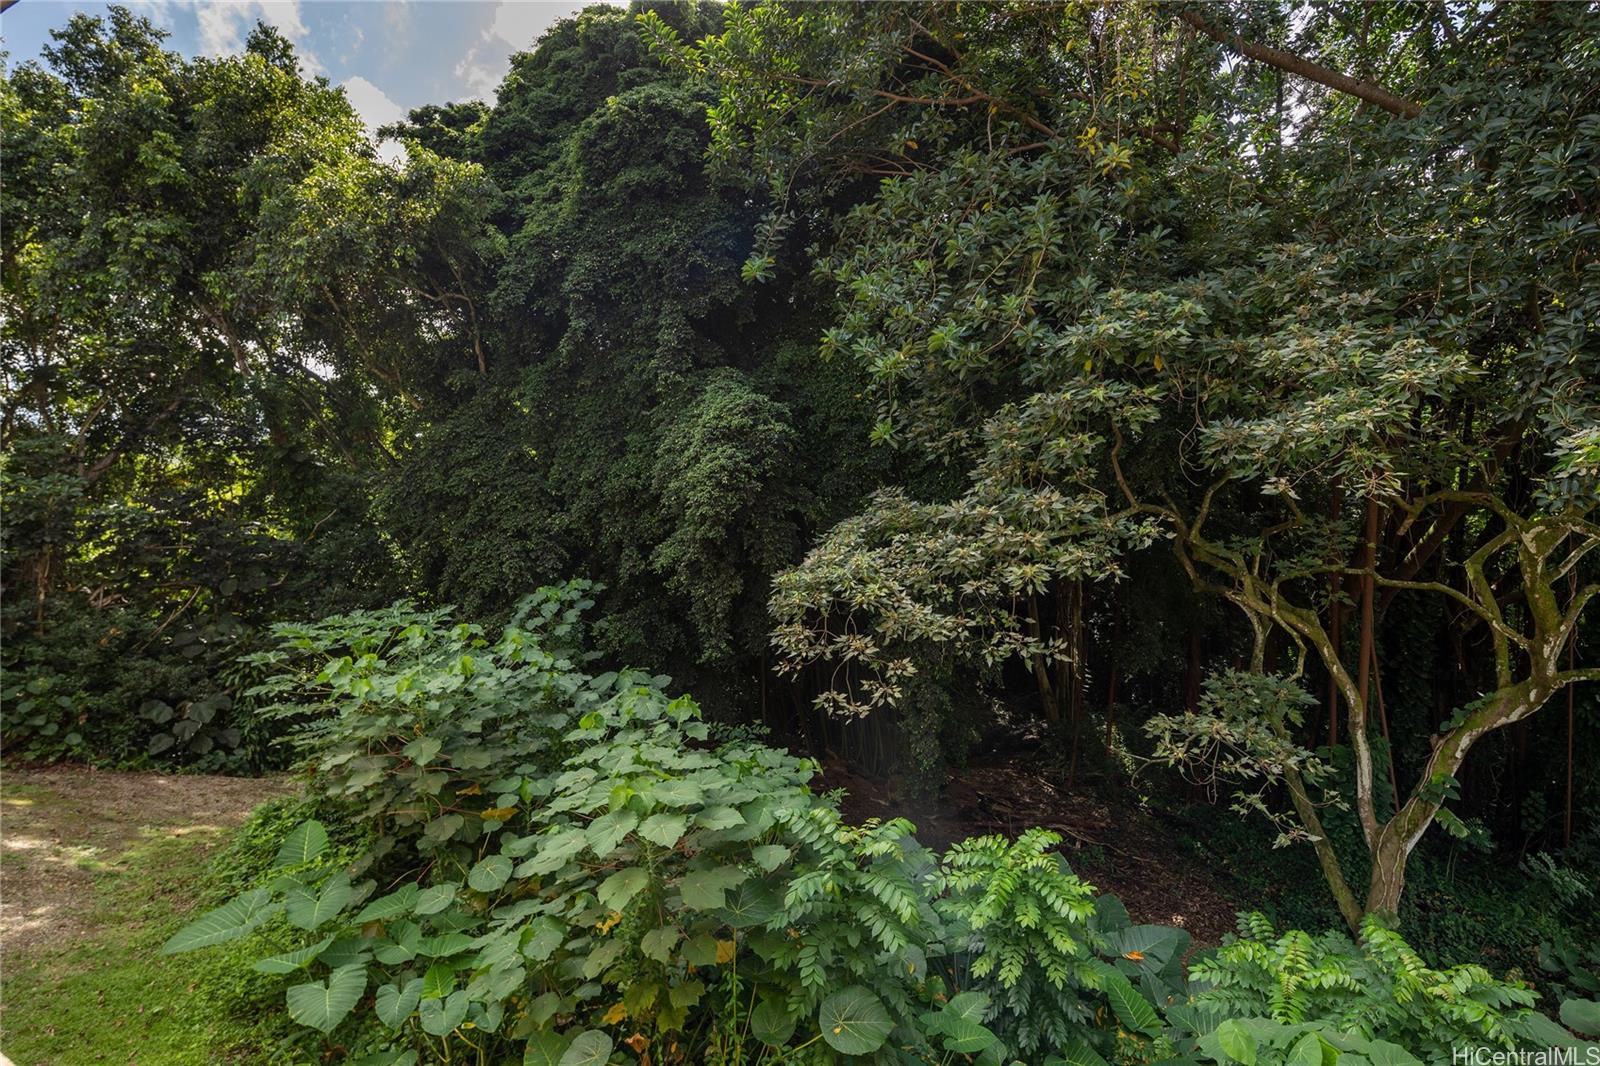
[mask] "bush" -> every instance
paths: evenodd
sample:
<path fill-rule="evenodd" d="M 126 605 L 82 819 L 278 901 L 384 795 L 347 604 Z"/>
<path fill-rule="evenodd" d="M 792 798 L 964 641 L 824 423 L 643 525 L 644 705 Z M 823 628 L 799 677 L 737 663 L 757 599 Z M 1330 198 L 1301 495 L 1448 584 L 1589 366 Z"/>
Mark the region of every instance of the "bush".
<path fill-rule="evenodd" d="M 884 1061 L 1072 1062 L 1239 1059 L 1247 1037 L 1264 1057 L 1286 1032 L 1293 1057 L 1318 1049 L 1369 1050 L 1346 997 L 1311 997 L 1290 1021 L 1269 992 L 1302 965 L 1301 946 L 1324 944 L 1317 966 L 1395 978 L 1369 990 L 1375 1023 L 1426 1053 L 1448 1036 L 1513 1044 L 1532 1032 L 1524 987 L 1472 973 L 1467 1015 L 1416 998 L 1418 987 L 1444 996 L 1459 974 L 1428 971 L 1392 932 L 1372 933 L 1361 954 L 1298 934 L 1268 943 L 1261 929 L 1196 968 L 1193 987 L 1181 970 L 1189 939 L 1180 929 L 1131 924 L 1123 907 L 1074 876 L 1046 831 L 963 841 L 939 858 L 920 846 L 903 820 L 846 825 L 832 800 L 809 791 L 814 765 L 737 733 L 718 735 L 686 697 L 669 698 L 663 678 L 582 670 L 586 586 L 573 583 L 526 600 L 499 637 L 406 604 L 278 629 L 279 647 L 254 659 L 275 674 L 258 692 L 306 757 L 318 815 L 290 826 L 287 807 L 261 819 L 237 844 L 240 894 L 173 936 L 169 952 L 283 931 L 257 969 L 281 976 L 289 1017 L 326 1036 L 325 1057 L 362 1056 L 374 1063 L 450 1061 L 603 1062 L 622 1046 L 658 1062 L 798 1062 L 868 1055 Z M 1391 1062 L 1416 1061 L 1396 1047 Z"/>

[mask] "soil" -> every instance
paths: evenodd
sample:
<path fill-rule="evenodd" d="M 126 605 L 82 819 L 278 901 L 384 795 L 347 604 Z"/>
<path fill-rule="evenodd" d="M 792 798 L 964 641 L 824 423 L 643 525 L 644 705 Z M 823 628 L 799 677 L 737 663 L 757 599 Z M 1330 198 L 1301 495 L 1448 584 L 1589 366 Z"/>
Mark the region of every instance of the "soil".
<path fill-rule="evenodd" d="M 90 930 L 94 871 L 116 867 L 122 855 L 134 844 L 153 835 L 217 837 L 222 829 L 241 823 L 258 804 L 292 792 L 292 783 L 284 777 L 253 778 L 104 771 L 85 767 L 57 766 L 41 769 L 6 769 L 0 779 L 0 956 L 10 959 L 45 945 L 61 949 L 79 942 Z"/>
<path fill-rule="evenodd" d="M 1074 871 L 1102 891 L 1118 895 L 1135 922 L 1175 925 L 1189 930 L 1195 947 L 1214 946 L 1235 929 L 1239 906 L 1218 888 L 1219 874 L 1205 862 L 1203 853 L 1140 807 L 1125 786 L 1086 782 L 1069 791 L 1022 753 L 1010 752 L 976 760 L 947 783 L 936 800 L 919 802 L 904 799 L 893 783 L 856 774 L 836 758 L 824 761 L 821 789 L 846 789 L 842 810 L 851 819 L 905 817 L 917 826 L 919 841 L 938 850 L 969 836 L 995 834 L 1014 836 L 1034 825 L 1054 830 L 1063 837 L 1062 849 Z"/>

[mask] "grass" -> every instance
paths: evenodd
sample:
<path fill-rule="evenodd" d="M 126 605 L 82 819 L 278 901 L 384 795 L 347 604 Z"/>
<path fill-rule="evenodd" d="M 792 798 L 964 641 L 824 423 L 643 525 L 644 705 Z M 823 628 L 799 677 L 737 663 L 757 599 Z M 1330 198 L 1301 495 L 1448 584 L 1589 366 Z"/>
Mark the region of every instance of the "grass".
<path fill-rule="evenodd" d="M 212 857 L 236 830 L 201 825 L 142 830 L 137 836 L 96 848 L 58 844 L 46 849 L 6 850 L 3 868 L 7 877 L 44 874 L 50 892 L 76 895 L 48 925 L 43 938 L 6 953 L 0 979 L 0 1047 L 18 1066 L 74 1066 L 97 1063 L 132 1063 L 177 1066 L 223 1063 L 246 1066 L 267 1061 L 266 1049 L 276 1044 L 271 1030 L 282 1014 L 270 1004 L 249 1004 L 250 959 L 224 948 L 198 956 L 161 957 L 158 950 L 171 933 L 194 916 L 197 897 L 204 897 Z M 82 839 L 69 824 L 79 812 L 48 788 L 8 782 L 4 794 L 7 815 L 58 813 L 64 817 L 53 820 L 56 841 Z"/>

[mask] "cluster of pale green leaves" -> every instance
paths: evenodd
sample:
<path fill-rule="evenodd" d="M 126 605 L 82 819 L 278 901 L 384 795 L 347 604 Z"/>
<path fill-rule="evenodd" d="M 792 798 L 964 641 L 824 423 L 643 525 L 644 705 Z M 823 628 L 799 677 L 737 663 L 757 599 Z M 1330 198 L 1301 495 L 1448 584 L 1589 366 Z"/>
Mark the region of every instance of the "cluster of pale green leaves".
<path fill-rule="evenodd" d="M 1307 838 L 1308 830 L 1295 820 L 1268 805 L 1269 798 L 1282 787 L 1286 773 L 1291 772 L 1317 793 L 1318 803 L 1342 807 L 1343 802 L 1333 785 L 1337 770 L 1326 759 L 1301 744 L 1306 709 L 1317 703 L 1296 680 L 1266 674 L 1229 670 L 1206 678 L 1196 709 L 1173 714 L 1157 714 L 1148 719 L 1142 728 L 1152 741 L 1155 760 L 1180 769 L 1199 784 L 1213 788 L 1221 781 L 1233 788 L 1233 809 L 1240 814 L 1262 814 L 1279 829 L 1278 846 Z"/>

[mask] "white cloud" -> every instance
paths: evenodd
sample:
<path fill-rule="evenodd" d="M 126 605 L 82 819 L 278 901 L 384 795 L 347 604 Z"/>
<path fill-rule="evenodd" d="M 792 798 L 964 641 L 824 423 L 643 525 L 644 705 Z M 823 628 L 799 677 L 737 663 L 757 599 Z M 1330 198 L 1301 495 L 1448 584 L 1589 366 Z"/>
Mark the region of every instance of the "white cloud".
<path fill-rule="evenodd" d="M 405 117 L 405 110 L 378 87 L 363 77 L 353 76 L 344 83 L 343 88 L 352 106 L 367 125 L 369 132 L 375 133 L 379 127 L 399 121 Z M 378 147 L 379 156 L 392 162 L 404 155 L 403 145 L 390 141 L 381 143 Z"/>
<path fill-rule="evenodd" d="M 538 38 L 560 19 L 576 13 L 589 4 L 582 0 L 500 0 L 488 27 L 455 68 L 455 74 L 466 86 L 471 96 L 487 100 L 492 98 L 496 89 L 508 70 L 511 53 L 530 50 Z M 626 0 L 604 0 L 621 6 Z"/>
<path fill-rule="evenodd" d="M 301 0 L 233 0 L 229 2 L 202 3 L 195 8 L 201 49 L 205 54 L 220 55 L 236 53 L 242 50 L 246 36 L 258 20 L 275 27 L 293 44 L 303 69 L 313 75 L 323 73 L 322 65 L 307 43 L 308 30 L 301 16 Z"/>

